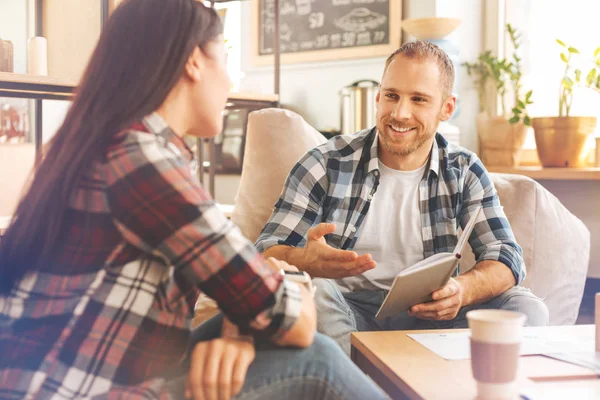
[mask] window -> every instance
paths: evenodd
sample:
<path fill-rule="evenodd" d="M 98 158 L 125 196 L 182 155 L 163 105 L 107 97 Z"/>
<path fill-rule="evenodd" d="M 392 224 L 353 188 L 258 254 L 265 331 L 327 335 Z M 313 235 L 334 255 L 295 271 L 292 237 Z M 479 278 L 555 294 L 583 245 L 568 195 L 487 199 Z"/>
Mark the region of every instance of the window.
<path fill-rule="evenodd" d="M 510 23 L 522 33 L 522 50 L 520 55 L 523 59 L 524 76 L 523 85 L 525 90 L 533 89 L 534 104 L 530 106 L 529 112 L 532 117 L 557 116 L 559 104 L 559 87 L 564 71 L 564 64 L 560 59 L 561 48 L 554 39 L 560 39 L 570 46 L 577 48 L 581 53 L 582 65 L 577 66 L 584 70 L 583 79 L 591 67 L 594 50 L 600 46 L 600 37 L 597 33 L 600 13 L 600 1 L 580 0 L 505 0 L 505 23 Z M 598 116 L 600 122 L 600 94 L 587 88 L 575 88 L 571 115 Z M 534 148 L 535 144 L 532 136 L 525 145 L 526 148 Z M 510 43 L 505 39 L 505 49 L 511 53 Z M 596 129 L 596 136 L 600 136 L 600 123 Z"/>
<path fill-rule="evenodd" d="M 244 76 L 241 67 L 241 6 L 240 1 L 232 1 L 225 3 L 216 3 L 215 8 L 221 16 L 224 23 L 224 37 L 226 41 L 226 47 L 228 52 L 227 61 L 227 68 L 232 84 L 232 91 L 239 91 L 240 83 Z M 210 6 L 210 2 L 205 2 L 206 6 Z"/>

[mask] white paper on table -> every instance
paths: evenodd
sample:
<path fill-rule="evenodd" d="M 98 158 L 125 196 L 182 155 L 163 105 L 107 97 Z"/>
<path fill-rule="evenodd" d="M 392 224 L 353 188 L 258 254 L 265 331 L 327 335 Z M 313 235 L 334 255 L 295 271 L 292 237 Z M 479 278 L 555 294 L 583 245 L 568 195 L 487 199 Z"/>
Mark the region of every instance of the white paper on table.
<path fill-rule="evenodd" d="M 571 335 L 541 331 L 538 327 L 531 330 L 526 327 L 524 330 L 524 335 L 520 350 L 520 355 L 541 355 L 555 353 L 580 353 L 595 352 L 594 336 L 582 340 L 578 337 L 576 341 Z M 409 334 L 407 335 L 425 347 L 447 360 L 457 360 L 470 359 L 470 331 L 464 331 L 462 332 L 451 333 Z"/>

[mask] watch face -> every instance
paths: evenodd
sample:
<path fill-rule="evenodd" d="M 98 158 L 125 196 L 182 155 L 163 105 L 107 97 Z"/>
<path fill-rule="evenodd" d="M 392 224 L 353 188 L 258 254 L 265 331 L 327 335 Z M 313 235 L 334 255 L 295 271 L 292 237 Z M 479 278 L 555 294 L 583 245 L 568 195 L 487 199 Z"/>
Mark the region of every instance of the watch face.
<path fill-rule="evenodd" d="M 304 276 L 305 273 L 302 271 L 289 271 L 285 270 L 284 273 L 286 275 L 293 275 Z"/>

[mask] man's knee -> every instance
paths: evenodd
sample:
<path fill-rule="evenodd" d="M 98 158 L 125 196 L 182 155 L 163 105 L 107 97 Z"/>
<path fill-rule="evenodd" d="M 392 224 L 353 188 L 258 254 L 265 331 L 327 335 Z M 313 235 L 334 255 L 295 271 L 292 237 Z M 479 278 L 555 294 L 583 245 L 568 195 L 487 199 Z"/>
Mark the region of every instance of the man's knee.
<path fill-rule="evenodd" d="M 314 278 L 312 281 L 312 285 L 316 288 L 315 295 L 315 302 L 318 308 L 321 306 L 328 305 L 330 306 L 337 303 L 344 302 L 343 296 L 337 287 L 336 282 L 330 279 L 320 278 Z"/>
<path fill-rule="evenodd" d="M 549 312 L 547 307 L 543 301 L 537 297 L 528 289 L 518 286 L 520 287 L 513 287 L 503 294 L 505 300 L 500 308 L 506 310 L 517 311 L 526 315 L 527 319 L 525 323 L 526 326 L 546 326 L 549 322 Z"/>

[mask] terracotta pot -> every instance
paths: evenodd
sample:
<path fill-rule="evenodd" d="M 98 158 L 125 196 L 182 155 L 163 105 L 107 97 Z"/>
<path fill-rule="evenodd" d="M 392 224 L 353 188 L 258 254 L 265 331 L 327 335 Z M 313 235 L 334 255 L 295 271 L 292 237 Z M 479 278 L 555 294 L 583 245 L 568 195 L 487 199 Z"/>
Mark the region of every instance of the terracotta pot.
<path fill-rule="evenodd" d="M 538 155 L 542 165 L 545 167 L 563 167 L 582 168 L 587 166 L 587 161 L 589 150 L 584 147 L 590 134 L 594 131 L 597 121 L 595 117 L 544 117 L 532 119 Z"/>
<path fill-rule="evenodd" d="M 479 113 L 476 120 L 480 146 L 480 157 L 485 166 L 501 166 L 516 167 L 519 162 L 519 152 L 527 136 L 527 127 L 522 122 L 515 124 L 510 124 L 506 118 L 502 117 L 490 117 L 484 113 Z"/>

